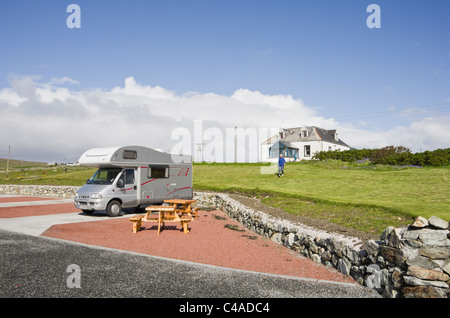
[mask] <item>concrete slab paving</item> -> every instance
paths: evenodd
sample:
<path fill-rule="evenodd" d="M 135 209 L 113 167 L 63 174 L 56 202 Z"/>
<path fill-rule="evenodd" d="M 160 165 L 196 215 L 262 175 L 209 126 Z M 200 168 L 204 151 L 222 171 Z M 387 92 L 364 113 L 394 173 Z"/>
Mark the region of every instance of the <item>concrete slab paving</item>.
<path fill-rule="evenodd" d="M 32 201 L 12 202 L 6 202 L 0 203 L 0 208 L 12 207 L 25 206 L 46 205 L 62 204 L 73 203 L 73 199 L 56 199 L 54 200 L 44 200 Z"/>
<path fill-rule="evenodd" d="M 111 220 L 106 215 L 98 214 L 88 215 L 81 213 L 73 213 L 55 214 L 39 216 L 32 216 L 15 218 L 1 219 L 0 225 L 0 229 L 8 231 L 31 235 L 39 236 L 52 226 L 59 224 L 63 224 L 83 222 L 90 222 L 94 221 Z M 130 217 L 130 215 L 124 215 L 116 218 L 121 218 Z"/>

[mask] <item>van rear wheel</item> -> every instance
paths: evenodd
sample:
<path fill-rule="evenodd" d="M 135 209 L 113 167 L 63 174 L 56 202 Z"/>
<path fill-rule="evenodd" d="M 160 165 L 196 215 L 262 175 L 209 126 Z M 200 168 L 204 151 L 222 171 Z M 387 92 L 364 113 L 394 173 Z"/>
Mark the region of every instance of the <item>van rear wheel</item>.
<path fill-rule="evenodd" d="M 113 200 L 108 203 L 106 211 L 107 215 L 111 217 L 116 217 L 122 215 L 122 207 L 120 202 L 116 200 Z"/>

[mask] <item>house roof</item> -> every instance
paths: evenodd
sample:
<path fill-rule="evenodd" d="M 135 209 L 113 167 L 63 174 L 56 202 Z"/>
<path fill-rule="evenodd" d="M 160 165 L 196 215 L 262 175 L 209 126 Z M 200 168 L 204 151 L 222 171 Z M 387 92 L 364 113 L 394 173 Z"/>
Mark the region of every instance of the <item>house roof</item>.
<path fill-rule="evenodd" d="M 323 141 L 351 148 L 347 144 L 340 139 L 335 137 L 337 132 L 336 133 L 336 129 L 332 130 L 328 130 L 314 126 L 302 126 L 304 127 L 286 128 L 281 128 L 279 133 L 284 133 L 284 138 L 280 140 L 280 135 L 275 135 L 267 140 L 262 144 L 272 144 L 277 141 L 281 141 L 287 146 L 293 148 L 298 148 L 291 144 L 292 142 Z M 306 136 L 304 134 L 306 131 Z"/>
<path fill-rule="evenodd" d="M 285 148 L 291 148 L 298 149 L 298 147 L 297 147 L 290 142 L 282 141 L 281 140 L 276 142 L 271 146 L 272 150 L 277 150 Z"/>
<path fill-rule="evenodd" d="M 337 138 L 337 141 L 335 137 L 334 137 L 336 133 L 336 130 L 326 130 L 321 128 L 315 127 L 314 127 L 317 133 L 318 133 L 322 140 L 327 142 L 336 144 L 348 147 L 351 147 L 344 142 L 341 139 Z"/>

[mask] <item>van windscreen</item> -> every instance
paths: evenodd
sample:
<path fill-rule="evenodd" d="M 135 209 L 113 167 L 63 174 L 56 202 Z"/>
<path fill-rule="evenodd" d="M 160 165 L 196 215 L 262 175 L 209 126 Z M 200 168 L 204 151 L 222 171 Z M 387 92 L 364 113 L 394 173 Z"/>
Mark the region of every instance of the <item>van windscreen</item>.
<path fill-rule="evenodd" d="M 97 171 L 87 182 L 87 184 L 94 184 L 107 185 L 112 184 L 115 179 L 122 169 L 120 168 L 101 168 L 97 170 Z"/>

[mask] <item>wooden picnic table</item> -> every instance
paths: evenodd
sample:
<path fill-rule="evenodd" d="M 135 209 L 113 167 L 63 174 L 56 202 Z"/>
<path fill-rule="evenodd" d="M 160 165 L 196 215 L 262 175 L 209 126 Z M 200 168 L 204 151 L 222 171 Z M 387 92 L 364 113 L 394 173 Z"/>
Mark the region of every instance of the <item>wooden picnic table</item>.
<path fill-rule="evenodd" d="M 137 216 L 128 219 L 133 222 L 133 232 L 136 233 L 140 230 L 143 222 L 156 222 L 158 225 L 158 236 L 160 232 L 161 224 L 164 228 L 166 222 L 176 222 L 180 223 L 182 227 L 185 234 L 189 232 L 187 225 L 192 220 L 192 216 L 186 215 L 179 216 L 176 209 L 176 205 L 168 206 L 159 205 L 157 206 L 150 206 L 146 208 L 147 213 L 145 215 Z M 155 218 L 153 212 L 158 212 L 158 216 L 159 217 Z"/>
<path fill-rule="evenodd" d="M 192 204 L 196 202 L 196 200 L 184 199 L 168 199 L 163 201 L 165 202 L 163 203 L 168 203 L 172 205 L 170 206 L 176 207 L 176 211 L 181 213 L 185 213 L 191 215 L 191 213 L 198 217 L 198 208 L 192 208 Z"/>

